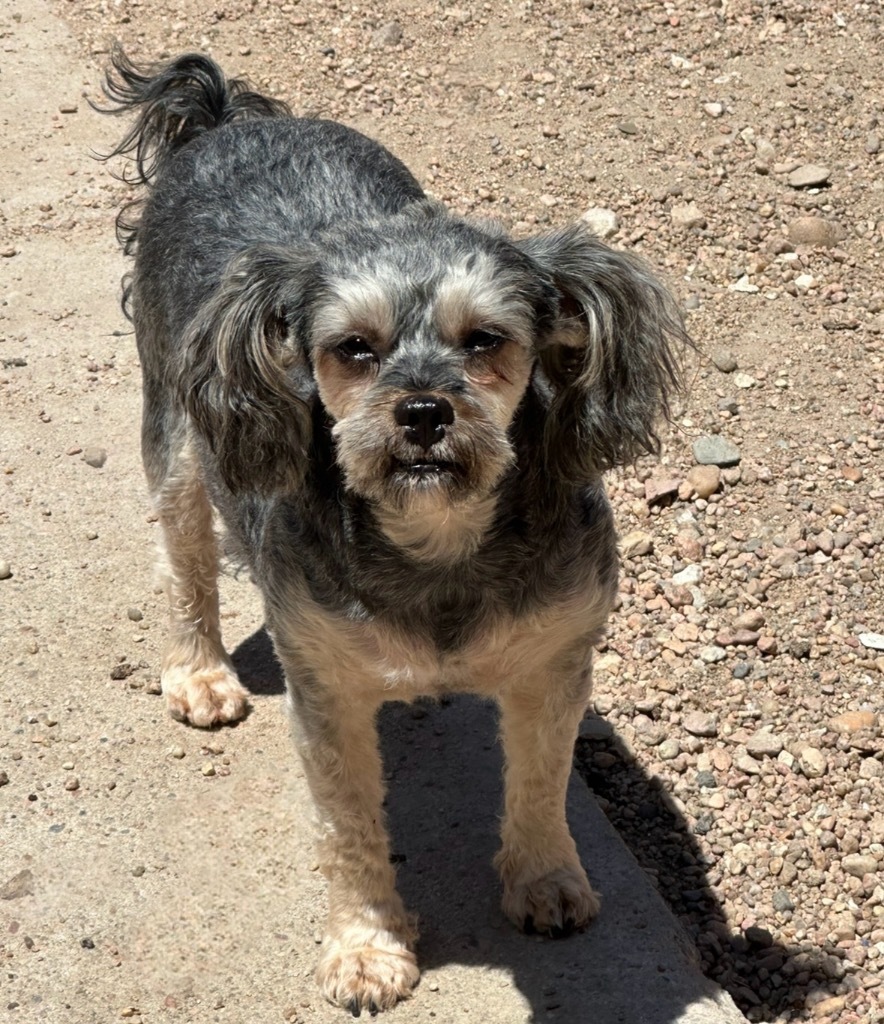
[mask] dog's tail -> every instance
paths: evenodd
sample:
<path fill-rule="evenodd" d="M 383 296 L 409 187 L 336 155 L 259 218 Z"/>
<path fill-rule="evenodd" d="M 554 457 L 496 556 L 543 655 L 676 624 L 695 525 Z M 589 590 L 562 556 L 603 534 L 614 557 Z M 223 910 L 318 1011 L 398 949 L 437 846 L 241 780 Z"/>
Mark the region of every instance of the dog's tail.
<path fill-rule="evenodd" d="M 177 150 L 205 132 L 232 121 L 263 117 L 290 116 L 291 111 L 285 103 L 251 91 L 242 79 L 227 79 L 220 67 L 208 57 L 198 54 L 184 54 L 167 63 L 141 68 L 132 62 L 117 44 L 111 52 L 111 63 L 102 86 L 109 105 L 96 107 L 99 111 L 116 114 L 138 111 L 137 119 L 122 140 L 104 159 L 119 155 L 132 156 L 137 174 L 124 177 L 128 183 L 150 186 L 166 160 Z"/>

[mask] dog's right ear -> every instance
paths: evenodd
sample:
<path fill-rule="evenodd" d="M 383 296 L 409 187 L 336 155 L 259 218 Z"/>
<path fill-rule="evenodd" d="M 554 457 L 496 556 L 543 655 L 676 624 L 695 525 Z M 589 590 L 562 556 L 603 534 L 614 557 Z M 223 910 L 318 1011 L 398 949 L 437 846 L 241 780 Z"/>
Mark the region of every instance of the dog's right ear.
<path fill-rule="evenodd" d="M 311 401 L 315 388 L 300 338 L 299 314 L 318 278 L 315 263 L 280 247 L 257 246 L 244 252 L 232 262 L 218 289 L 197 312 L 188 329 L 186 344 L 186 368 L 179 381 L 180 397 L 194 425 L 211 447 L 224 482 L 234 493 L 253 490 L 264 494 L 297 488 L 304 476 L 311 431 Z"/>

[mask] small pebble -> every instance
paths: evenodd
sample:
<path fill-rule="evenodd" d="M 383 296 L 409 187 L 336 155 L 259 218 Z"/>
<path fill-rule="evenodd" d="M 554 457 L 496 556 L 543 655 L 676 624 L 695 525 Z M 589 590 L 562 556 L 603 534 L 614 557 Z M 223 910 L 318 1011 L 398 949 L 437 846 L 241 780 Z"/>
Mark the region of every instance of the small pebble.
<path fill-rule="evenodd" d="M 713 714 L 698 711 L 687 714 L 683 721 L 683 726 L 685 730 L 692 735 L 700 737 L 714 737 L 718 735 L 718 718 Z"/>
<path fill-rule="evenodd" d="M 603 239 L 608 239 L 615 236 L 620 226 L 620 219 L 616 212 L 606 208 L 592 207 L 583 214 L 581 219 L 595 235 Z"/>
<path fill-rule="evenodd" d="M 96 468 L 102 468 L 107 459 L 107 452 L 104 448 L 96 447 L 88 447 L 84 450 L 82 458 L 84 462 L 91 467 Z"/>
<path fill-rule="evenodd" d="M 712 351 L 711 360 L 714 366 L 721 372 L 727 374 L 733 373 L 738 367 L 738 363 L 734 354 L 731 350 L 723 348 L 717 348 Z"/>
<path fill-rule="evenodd" d="M 753 756 L 757 758 L 769 757 L 774 758 L 782 751 L 784 745 L 781 738 L 766 730 L 759 730 L 746 741 L 746 749 Z"/>

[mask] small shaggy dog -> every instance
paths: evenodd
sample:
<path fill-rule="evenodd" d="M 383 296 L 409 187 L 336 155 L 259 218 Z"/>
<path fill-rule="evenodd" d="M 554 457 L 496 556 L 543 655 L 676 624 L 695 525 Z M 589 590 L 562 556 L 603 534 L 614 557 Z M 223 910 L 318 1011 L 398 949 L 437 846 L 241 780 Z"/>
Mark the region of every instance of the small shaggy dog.
<path fill-rule="evenodd" d="M 171 714 L 200 728 L 242 717 L 248 701 L 220 639 L 214 508 L 262 590 L 268 629 L 286 676 L 294 735 L 317 810 L 330 909 L 317 977 L 324 996 L 357 1014 L 406 999 L 418 980 L 415 924 L 397 893 L 382 809 L 383 787 L 374 716 L 382 702 L 465 690 L 496 699 L 500 704 L 506 792 L 497 865 L 503 884 L 503 909 L 517 926 L 557 936 L 587 924 L 599 908 L 565 820 L 565 794 L 575 736 L 590 693 L 592 654 L 615 598 L 618 567 L 615 530 L 601 480 L 603 472 L 659 445 L 654 426 L 679 378 L 674 349 L 686 339 L 675 303 L 639 260 L 609 248 L 578 225 L 516 242 L 491 223 L 460 218 L 426 197 L 407 168 L 380 145 L 336 122 L 294 118 L 283 104 L 251 92 L 202 55 L 185 55 L 157 68 L 138 69 L 117 50 L 104 87 L 113 112 L 135 111 L 138 119 L 113 153 L 132 155 L 147 197 L 119 218 L 120 236 L 136 260 L 123 300 L 133 319 L 144 376 L 143 458 L 164 541 L 172 629 L 162 663 L 162 685 Z"/>

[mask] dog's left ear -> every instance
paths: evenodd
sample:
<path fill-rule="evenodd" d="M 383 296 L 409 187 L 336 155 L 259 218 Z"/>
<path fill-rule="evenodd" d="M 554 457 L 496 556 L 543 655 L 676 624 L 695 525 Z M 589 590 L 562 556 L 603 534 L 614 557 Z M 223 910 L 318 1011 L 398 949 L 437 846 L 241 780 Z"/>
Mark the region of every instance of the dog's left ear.
<path fill-rule="evenodd" d="M 536 263 L 556 293 L 559 304 L 538 341 L 540 367 L 552 390 L 546 442 L 549 467 L 571 479 L 589 479 L 612 467 L 630 462 L 643 452 L 658 452 L 660 443 L 655 424 L 660 416 L 669 416 L 669 396 L 681 385 L 677 349 L 691 345 L 674 299 L 639 258 L 612 249 L 578 225 L 515 244 Z"/>

